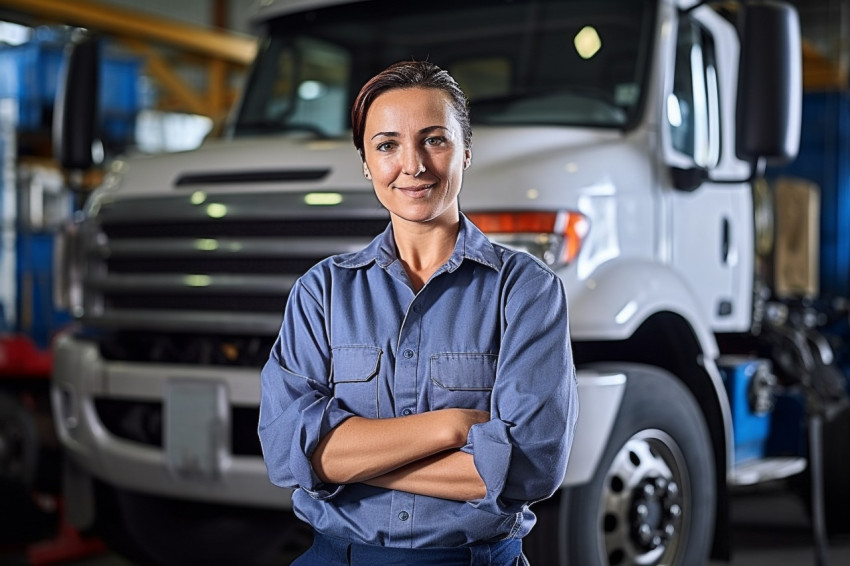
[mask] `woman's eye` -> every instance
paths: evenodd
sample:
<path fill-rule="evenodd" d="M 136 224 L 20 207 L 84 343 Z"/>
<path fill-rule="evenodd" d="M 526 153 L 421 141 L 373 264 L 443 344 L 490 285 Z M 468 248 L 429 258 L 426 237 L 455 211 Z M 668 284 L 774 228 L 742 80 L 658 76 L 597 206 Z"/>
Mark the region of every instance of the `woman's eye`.
<path fill-rule="evenodd" d="M 426 145 L 429 145 L 434 146 L 443 144 L 445 142 L 445 138 L 437 136 L 438 137 L 430 137 L 425 140 Z"/>
<path fill-rule="evenodd" d="M 376 149 L 383 152 L 388 151 L 395 145 L 391 142 L 384 142 L 380 144 L 379 144 Z"/>

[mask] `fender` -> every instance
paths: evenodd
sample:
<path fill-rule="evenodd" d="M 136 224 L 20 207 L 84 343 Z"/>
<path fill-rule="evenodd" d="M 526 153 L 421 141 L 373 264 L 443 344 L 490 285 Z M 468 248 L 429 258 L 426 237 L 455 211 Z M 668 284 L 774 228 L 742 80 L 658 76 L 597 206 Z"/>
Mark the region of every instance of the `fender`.
<path fill-rule="evenodd" d="M 715 363 L 719 350 L 713 335 L 685 281 L 669 268 L 659 263 L 640 259 L 614 260 L 597 268 L 590 277 L 569 289 L 571 339 L 575 342 L 590 340 L 626 340 L 651 316 L 660 312 L 671 312 L 679 315 L 690 325 L 702 351 L 701 364 L 712 384 L 715 400 L 722 417 L 726 450 L 727 471 L 731 464 L 733 447 L 731 410 L 721 375 Z M 606 374 L 578 372 L 580 412 L 573 448 L 564 485 L 576 485 L 590 478 L 605 446 L 619 408 L 626 381 L 625 374 Z"/>
<path fill-rule="evenodd" d="M 602 265 L 576 287 L 568 288 L 570 307 L 570 319 L 571 335 L 574 341 L 593 340 L 624 340 L 631 336 L 646 319 L 657 312 L 672 312 L 678 314 L 691 325 L 704 356 L 713 359 L 718 356 L 718 347 L 698 303 L 684 280 L 668 267 L 657 262 L 643 259 L 618 259 Z"/>
<path fill-rule="evenodd" d="M 622 373 L 603 373 L 593 370 L 578 370 L 577 375 L 579 406 L 579 414 L 567 469 L 562 487 L 584 484 L 592 479 L 606 446 L 623 398 L 627 377 Z"/>

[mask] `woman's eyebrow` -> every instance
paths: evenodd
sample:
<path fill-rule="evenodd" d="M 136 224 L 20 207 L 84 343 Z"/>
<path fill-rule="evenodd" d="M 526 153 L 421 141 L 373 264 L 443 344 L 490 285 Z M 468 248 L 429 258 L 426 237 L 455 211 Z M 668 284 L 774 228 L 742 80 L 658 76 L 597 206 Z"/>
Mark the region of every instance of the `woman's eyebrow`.
<path fill-rule="evenodd" d="M 373 140 L 378 137 L 398 137 L 400 134 L 397 132 L 378 132 L 369 139 Z"/>
<path fill-rule="evenodd" d="M 433 125 L 435 126 L 431 126 L 421 129 L 418 134 L 425 134 L 430 133 L 436 130 L 446 130 L 447 132 L 448 128 L 447 127 L 438 125 Z"/>
<path fill-rule="evenodd" d="M 425 134 L 430 133 L 436 130 L 448 130 L 448 128 L 444 126 L 438 125 L 432 125 L 419 130 L 418 134 Z M 390 131 L 385 132 L 378 132 L 369 139 L 373 140 L 378 137 L 399 137 L 401 133 Z"/>

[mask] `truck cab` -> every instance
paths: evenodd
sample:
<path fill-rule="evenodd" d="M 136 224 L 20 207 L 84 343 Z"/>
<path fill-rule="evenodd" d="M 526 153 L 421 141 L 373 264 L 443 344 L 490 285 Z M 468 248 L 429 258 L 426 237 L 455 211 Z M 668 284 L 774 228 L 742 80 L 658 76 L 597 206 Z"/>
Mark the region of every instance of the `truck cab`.
<path fill-rule="evenodd" d="M 470 98 L 473 159 L 460 196 L 461 209 L 493 239 L 535 254 L 555 271 L 566 286 L 582 410 L 566 478 L 557 497 L 536 505 L 540 519 L 525 552 L 542 564 L 701 564 L 725 550 L 727 479 L 735 467 L 732 411 L 719 368 L 717 334 L 748 334 L 754 307 L 754 238 L 752 180 L 763 160 L 792 158 L 799 129 L 799 30 L 794 11 L 783 4 L 736 10 L 683 0 L 561 0 L 430 2 L 296 0 L 263 3 L 256 16 L 262 45 L 225 136 L 189 153 L 117 158 L 59 245 L 64 305 L 76 320 L 55 346 L 53 401 L 59 434 L 69 458 L 66 471 L 69 515 L 79 527 L 109 526 L 129 554 L 165 564 L 241 563 L 280 555 L 282 532 L 293 523 L 288 493 L 269 484 L 256 435 L 261 368 L 276 337 L 288 291 L 303 272 L 328 255 L 360 249 L 389 222 L 363 175 L 350 139 L 349 106 L 363 82 L 390 63 L 404 59 L 427 59 L 450 71 Z M 237 510 L 242 528 L 223 532 L 221 522 Z M 754 76 L 770 60 L 778 72 Z M 257 549 L 260 531 L 269 553 Z"/>

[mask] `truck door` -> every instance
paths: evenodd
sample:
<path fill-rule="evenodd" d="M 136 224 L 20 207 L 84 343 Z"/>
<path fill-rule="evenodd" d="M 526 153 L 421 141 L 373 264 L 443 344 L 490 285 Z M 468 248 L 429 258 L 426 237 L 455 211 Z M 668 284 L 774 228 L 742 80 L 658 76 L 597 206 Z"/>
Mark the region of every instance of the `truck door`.
<path fill-rule="evenodd" d="M 750 320 L 752 277 L 751 263 L 752 209 L 749 183 L 721 184 L 701 179 L 689 188 L 674 178 L 674 184 L 679 186 L 670 193 L 671 212 L 669 249 L 671 262 L 683 278 L 688 282 L 706 320 L 715 331 L 746 330 Z M 721 130 L 724 122 L 721 112 L 734 112 L 734 97 L 724 96 L 721 90 L 723 79 L 730 81 L 734 89 L 734 69 L 721 69 L 715 41 L 708 27 L 688 14 L 683 14 L 678 25 L 672 86 L 666 98 L 667 132 L 672 155 L 686 163 L 680 171 L 685 170 L 709 178 L 722 161 Z"/>

